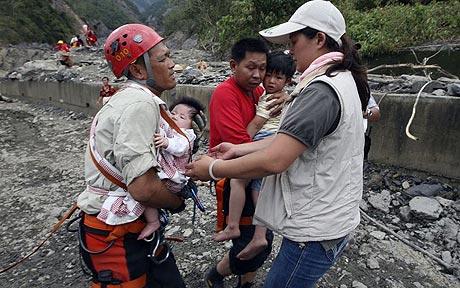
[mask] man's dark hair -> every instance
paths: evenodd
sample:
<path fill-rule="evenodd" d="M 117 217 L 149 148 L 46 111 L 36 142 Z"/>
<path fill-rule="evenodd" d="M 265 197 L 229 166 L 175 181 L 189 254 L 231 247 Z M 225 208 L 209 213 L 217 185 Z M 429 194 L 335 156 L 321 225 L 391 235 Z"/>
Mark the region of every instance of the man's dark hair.
<path fill-rule="evenodd" d="M 105 75 L 102 79 L 102 81 L 105 80 L 109 81 L 109 78 L 106 76 Z"/>
<path fill-rule="evenodd" d="M 205 108 L 205 106 L 200 102 L 196 99 L 189 96 L 182 96 L 174 100 L 172 104 L 170 105 L 169 110 L 173 110 L 177 105 L 182 104 L 192 108 L 192 113 L 191 118 L 192 118 L 201 112 L 204 112 Z"/>
<path fill-rule="evenodd" d="M 296 70 L 295 62 L 292 56 L 282 51 L 276 51 L 269 53 L 267 63 L 266 73 L 278 73 L 283 75 L 287 78 L 292 78 Z"/>
<path fill-rule="evenodd" d="M 234 44 L 231 49 L 231 58 L 238 63 L 244 59 L 246 55 L 246 52 L 254 52 L 263 53 L 267 55 L 268 55 L 269 49 L 266 43 L 262 40 L 254 38 L 243 38 Z"/>

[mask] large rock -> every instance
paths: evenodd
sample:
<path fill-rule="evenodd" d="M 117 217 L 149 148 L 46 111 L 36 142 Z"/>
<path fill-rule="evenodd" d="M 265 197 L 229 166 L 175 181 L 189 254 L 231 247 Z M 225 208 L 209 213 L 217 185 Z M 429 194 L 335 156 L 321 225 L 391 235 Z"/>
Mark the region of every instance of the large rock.
<path fill-rule="evenodd" d="M 370 193 L 370 195 L 368 199 L 368 202 L 375 208 L 385 213 L 389 213 L 389 206 L 391 199 L 390 192 L 387 190 L 382 190 L 381 193 Z"/>
<path fill-rule="evenodd" d="M 439 194 L 443 189 L 442 185 L 438 184 L 421 184 L 419 185 L 413 186 L 406 190 L 405 194 L 406 193 L 411 196 L 423 196 L 430 197 L 439 195 Z"/>
<path fill-rule="evenodd" d="M 423 92 L 426 93 L 431 93 L 435 90 L 440 89 L 445 89 L 446 87 L 446 85 L 441 82 L 437 81 L 433 81 L 424 88 Z M 412 84 L 411 94 L 412 93 L 418 93 L 420 90 L 428 81 L 424 80 L 426 81 L 417 81 Z"/>
<path fill-rule="evenodd" d="M 458 232 L 459 232 L 459 225 L 449 218 L 445 218 L 445 222 L 443 232 L 444 235 L 447 239 L 456 240 Z"/>
<path fill-rule="evenodd" d="M 415 196 L 409 203 L 409 206 L 412 214 L 418 217 L 426 219 L 438 219 L 440 214 L 443 210 L 442 207 L 437 200 L 431 198 L 419 196 Z"/>
<path fill-rule="evenodd" d="M 460 84 L 454 83 L 447 85 L 447 94 L 451 96 L 460 96 Z"/>

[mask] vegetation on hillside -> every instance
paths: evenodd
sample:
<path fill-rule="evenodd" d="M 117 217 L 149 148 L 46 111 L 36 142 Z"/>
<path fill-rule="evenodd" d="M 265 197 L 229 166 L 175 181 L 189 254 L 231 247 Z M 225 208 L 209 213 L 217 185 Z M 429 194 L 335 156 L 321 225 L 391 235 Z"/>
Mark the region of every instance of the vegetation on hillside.
<path fill-rule="evenodd" d="M 347 22 L 347 31 L 354 40 L 361 43 L 363 54 L 368 56 L 378 54 L 392 53 L 402 48 L 430 41 L 447 41 L 460 38 L 460 1 L 456 0 L 435 1 L 421 0 L 331 0 L 343 13 Z M 221 53 L 226 52 L 235 40 L 243 37 L 256 36 L 259 30 L 287 21 L 291 14 L 306 0 L 222 0 L 218 1 L 208 0 L 169 0 L 173 8 L 167 15 L 164 21 L 166 31 L 171 33 L 179 29 L 191 33 L 197 33 L 203 46 Z"/>
<path fill-rule="evenodd" d="M 5 44 L 16 44 L 22 42 L 54 43 L 59 39 L 65 39 L 67 35 L 72 34 L 71 21 L 64 13 L 59 13 L 52 8 L 49 0 L 24 0 L 6 1 L 2 0 L 0 3 L 0 43 Z"/>
<path fill-rule="evenodd" d="M 66 1 L 81 18 L 101 21 L 110 29 L 114 29 L 126 23 L 137 22 L 139 18 L 135 17 L 139 13 L 135 4 L 130 1 L 102 0 L 83 0 L 78 1 Z"/>

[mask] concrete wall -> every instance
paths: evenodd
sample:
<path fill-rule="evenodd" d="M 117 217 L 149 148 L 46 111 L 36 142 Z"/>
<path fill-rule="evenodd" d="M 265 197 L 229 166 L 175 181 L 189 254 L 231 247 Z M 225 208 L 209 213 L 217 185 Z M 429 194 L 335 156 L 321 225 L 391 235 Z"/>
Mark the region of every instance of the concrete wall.
<path fill-rule="evenodd" d="M 386 95 L 380 104 L 382 118 L 379 122 L 371 124 L 372 128 L 371 134 L 372 144 L 369 158 L 374 161 L 414 169 L 426 171 L 439 175 L 460 179 L 460 97 L 421 96 L 417 105 L 416 114 L 409 131 L 419 139 L 415 141 L 406 136 L 405 129 L 412 112 L 412 108 L 416 98 L 414 95 Z M 381 98 L 383 94 L 378 94 L 376 98 Z"/>
<path fill-rule="evenodd" d="M 380 122 L 371 124 L 372 128 L 372 144 L 369 157 L 373 161 L 430 172 L 434 174 L 460 179 L 460 98 L 452 97 L 422 96 L 419 101 L 416 115 L 410 130 L 419 140 L 415 141 L 408 138 L 405 134 L 405 128 L 411 114 L 415 96 L 411 95 L 397 95 L 387 94 L 380 103 L 382 118 Z M 2 81 L 0 85 L 0 92 L 6 96 L 38 102 L 46 102 L 61 107 L 83 112 L 92 115 L 97 111 L 96 102 L 100 85 L 60 82 L 38 82 Z M 178 85 L 174 91 L 164 93 L 162 97 L 168 104 L 175 95 L 188 95 L 196 98 L 206 104 L 208 103 L 214 87 L 186 85 Z M 376 93 L 376 99 L 380 99 L 384 95 Z"/>

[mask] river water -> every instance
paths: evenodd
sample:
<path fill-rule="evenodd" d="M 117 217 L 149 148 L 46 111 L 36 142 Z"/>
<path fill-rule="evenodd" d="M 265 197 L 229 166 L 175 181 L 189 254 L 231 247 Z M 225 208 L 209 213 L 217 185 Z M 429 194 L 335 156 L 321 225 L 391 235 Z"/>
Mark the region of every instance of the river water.
<path fill-rule="evenodd" d="M 442 51 L 427 62 L 427 64 L 437 65 L 452 74 L 460 76 L 460 49 L 454 50 L 451 49 Z M 418 64 L 412 52 L 410 51 L 402 51 L 397 54 L 378 56 L 364 59 L 369 69 L 379 65 L 390 64 L 400 64 L 407 63 Z M 411 74 L 423 75 L 423 71 L 419 69 L 416 70 L 407 68 L 394 68 L 390 69 L 385 69 L 377 70 L 371 73 L 392 75 Z M 437 52 L 430 51 L 417 51 L 415 53 L 419 61 L 422 62 L 424 57 L 428 57 Z M 445 76 L 438 73 L 433 73 L 433 77 L 436 78 L 440 76 Z M 430 70 L 434 72 L 437 70 Z"/>

